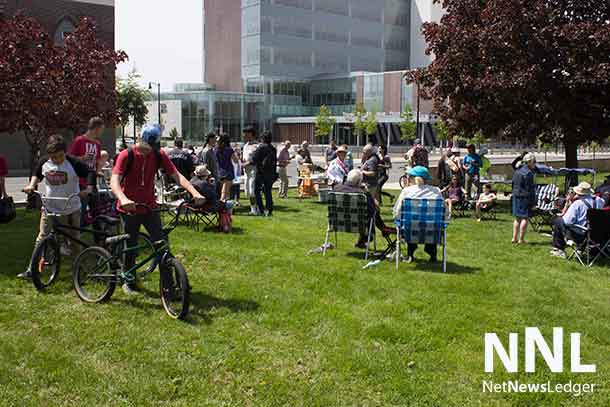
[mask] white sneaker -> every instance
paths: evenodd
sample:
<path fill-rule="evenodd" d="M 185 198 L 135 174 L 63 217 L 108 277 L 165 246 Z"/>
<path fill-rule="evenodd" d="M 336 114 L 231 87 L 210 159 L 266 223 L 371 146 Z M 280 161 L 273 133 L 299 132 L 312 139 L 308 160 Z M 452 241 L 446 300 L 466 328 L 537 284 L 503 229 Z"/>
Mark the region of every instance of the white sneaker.
<path fill-rule="evenodd" d="M 555 249 L 553 250 L 551 250 L 550 253 L 552 256 L 562 258 L 566 258 L 566 255 L 564 251 L 563 250 Z"/>

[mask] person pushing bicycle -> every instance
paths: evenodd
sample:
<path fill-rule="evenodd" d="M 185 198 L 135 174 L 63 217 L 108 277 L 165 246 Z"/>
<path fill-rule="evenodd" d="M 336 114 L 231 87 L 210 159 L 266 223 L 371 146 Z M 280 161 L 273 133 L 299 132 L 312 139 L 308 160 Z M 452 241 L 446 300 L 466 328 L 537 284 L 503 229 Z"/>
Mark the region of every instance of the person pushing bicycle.
<path fill-rule="evenodd" d="M 139 229 L 142 225 L 146 228 L 153 242 L 165 239 L 162 230 L 161 218 L 159 213 L 142 211 L 136 204 L 143 204 L 151 208 L 156 207 L 155 186 L 155 177 L 158 169 L 162 168 L 169 177 L 191 194 L 194 199 L 194 205 L 201 205 L 206 201 L 186 178 L 178 172 L 166 153 L 160 148 L 161 130 L 157 124 L 143 126 L 138 142 L 134 146 L 122 151 L 117 157 L 112 173 L 110 185 L 113 193 L 116 197 L 118 202 L 117 208 L 122 218 L 125 233 L 131 235 L 127 245 L 131 247 L 137 245 Z M 133 294 L 137 289 L 135 275 L 124 276 L 128 282 L 123 284 L 123 291 L 128 294 Z M 136 253 L 132 252 L 125 255 L 125 270 L 129 270 L 135 263 Z"/>
<path fill-rule="evenodd" d="M 67 146 L 62 135 L 51 135 L 47 143 L 46 150 L 49 158 L 40 163 L 35 173 L 31 178 L 30 183 L 22 190 L 29 195 L 35 191 L 38 184 L 42 182 L 45 187 L 44 197 L 48 199 L 41 212 L 39 231 L 36 241 L 36 245 L 52 232 L 53 225 L 49 216 L 60 215 L 60 222 L 76 228 L 80 227 L 81 211 L 81 203 L 79 199 L 69 199 L 76 196 L 85 197 L 92 192 L 96 184 L 96 173 L 89 168 L 87 164 L 66 154 Z M 25 272 L 19 274 L 18 278 L 31 278 L 31 263 Z M 79 185 L 79 178 L 87 179 L 87 188 L 81 191 Z M 76 230 L 70 230 L 72 237 L 78 239 L 80 233 Z M 62 246 L 62 252 L 67 255 L 69 250 L 66 246 Z M 81 248 L 77 247 L 77 251 Z"/>

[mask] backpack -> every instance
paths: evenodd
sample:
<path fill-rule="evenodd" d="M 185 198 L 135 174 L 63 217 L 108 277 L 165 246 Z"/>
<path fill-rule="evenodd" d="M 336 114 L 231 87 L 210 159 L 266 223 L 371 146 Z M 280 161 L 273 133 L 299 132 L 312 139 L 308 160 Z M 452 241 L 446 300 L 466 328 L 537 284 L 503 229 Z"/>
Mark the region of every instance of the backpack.
<path fill-rule="evenodd" d="M 125 171 L 122 175 L 121 179 L 121 183 L 122 185 L 126 177 L 129 173 L 134 161 L 135 157 L 132 146 L 128 146 L 128 155 L 127 162 L 125 167 Z M 153 149 L 153 151 L 156 157 L 157 166 L 157 170 L 162 167 L 161 166 L 161 162 L 162 162 L 161 156 L 161 152 Z"/>
<path fill-rule="evenodd" d="M 13 220 L 16 216 L 16 208 L 12 197 L 7 197 L 0 199 L 0 223 L 8 223 Z"/>

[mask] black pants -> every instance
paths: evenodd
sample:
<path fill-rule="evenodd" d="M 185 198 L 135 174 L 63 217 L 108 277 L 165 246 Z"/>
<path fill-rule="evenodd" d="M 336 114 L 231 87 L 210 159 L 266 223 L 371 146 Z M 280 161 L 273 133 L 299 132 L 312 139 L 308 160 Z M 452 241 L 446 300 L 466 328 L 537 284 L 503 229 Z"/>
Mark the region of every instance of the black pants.
<path fill-rule="evenodd" d="M 141 226 L 143 225 L 147 231 L 150 237 L 152 243 L 154 243 L 165 238 L 162 231 L 162 225 L 160 215 L 157 211 L 149 214 L 141 214 L 130 216 L 122 214 L 122 219 L 125 233 L 131 235 L 127 243 L 127 247 L 135 247 L 138 243 L 138 234 Z M 137 252 L 130 252 L 125 254 L 124 263 L 124 268 L 126 272 L 135 265 L 135 260 L 137 256 Z M 130 275 L 135 278 L 135 272 L 131 272 Z"/>
<path fill-rule="evenodd" d="M 266 209 L 271 216 L 273 209 L 273 205 L 272 188 L 274 181 L 273 177 L 269 177 L 262 175 L 257 175 L 255 179 L 255 197 L 257 206 L 260 213 L 264 213 L 263 212 L 265 208 L 263 204 L 262 195 L 264 193 L 266 205 Z"/>
<path fill-rule="evenodd" d="M 432 259 L 436 259 L 437 253 L 437 245 L 433 244 L 427 244 L 424 246 L 424 250 Z M 408 243 L 408 256 L 410 257 L 414 256 L 414 254 L 418 247 L 418 245 L 413 243 Z"/>
<path fill-rule="evenodd" d="M 566 238 L 569 238 L 573 240 L 578 243 L 582 243 L 586 237 L 585 233 L 579 230 L 570 227 L 570 225 L 566 225 L 561 217 L 557 217 L 552 221 L 553 227 L 553 247 L 561 250 L 565 249 L 567 245 Z"/>

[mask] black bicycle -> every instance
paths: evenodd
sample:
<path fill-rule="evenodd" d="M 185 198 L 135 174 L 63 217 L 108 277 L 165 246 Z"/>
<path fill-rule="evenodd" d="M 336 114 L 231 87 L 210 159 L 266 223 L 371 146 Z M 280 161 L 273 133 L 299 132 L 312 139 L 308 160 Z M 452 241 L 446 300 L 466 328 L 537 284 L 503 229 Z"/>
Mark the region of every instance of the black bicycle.
<path fill-rule="evenodd" d="M 114 292 L 117 284 L 132 283 L 133 279 L 129 276 L 137 275 L 137 279 L 144 279 L 159 265 L 160 276 L 159 291 L 163 307 L 168 315 L 175 319 L 183 319 L 188 315 L 190 300 L 190 287 L 186 271 L 182 263 L 173 256 L 170 250 L 169 235 L 178 225 L 180 216 L 186 201 L 173 211 L 173 217 L 163 229 L 164 239 L 153 243 L 153 252 L 141 259 L 136 261 L 135 265 L 125 271 L 123 260 L 125 255 L 144 248 L 140 245 L 129 247 L 125 244 L 131 237 L 127 234 L 106 238 L 105 244 L 111 250 L 98 246 L 92 246 L 82 251 L 73 264 L 73 282 L 78 297 L 85 302 L 98 303 L 109 300 Z M 168 208 L 154 209 L 144 204 L 136 204 L 136 208 L 143 208 L 150 213 L 157 211 L 169 212 Z M 136 274 L 141 269 L 152 263 L 152 271 L 148 266 L 143 272 Z"/>
<path fill-rule="evenodd" d="M 117 234 L 120 221 L 119 219 L 103 215 L 96 216 L 95 221 L 104 227 L 92 229 L 77 227 L 61 223 L 63 213 L 73 200 L 78 199 L 80 204 L 80 198 L 78 194 L 73 194 L 66 198 L 46 197 L 38 191 L 33 192 L 41 197 L 42 209 L 51 220 L 52 224 L 51 233 L 35 245 L 30 265 L 32 281 L 37 290 L 43 290 L 53 284 L 59 276 L 62 260 L 61 241 L 74 243 L 85 248 L 92 246 L 91 244 L 72 236 L 69 232 L 74 231 L 91 235 L 95 245 L 103 245 L 106 239 Z M 148 237 L 140 233 L 139 240 L 143 254 L 153 251 L 153 246 Z M 63 202 L 63 208 L 58 208 L 48 204 L 52 202 Z M 151 261 L 148 265 L 148 269 L 154 269 L 155 265 Z"/>

